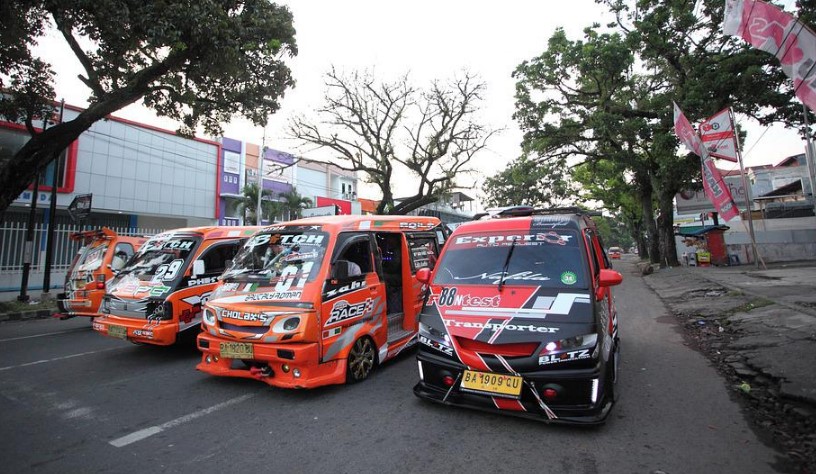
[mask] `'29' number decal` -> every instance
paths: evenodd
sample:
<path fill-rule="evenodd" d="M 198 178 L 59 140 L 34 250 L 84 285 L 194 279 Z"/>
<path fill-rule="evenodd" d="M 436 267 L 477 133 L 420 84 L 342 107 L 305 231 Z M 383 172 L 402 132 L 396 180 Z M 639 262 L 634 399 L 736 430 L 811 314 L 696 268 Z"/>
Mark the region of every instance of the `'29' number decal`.
<path fill-rule="evenodd" d="M 177 259 L 168 264 L 160 265 L 157 269 L 156 273 L 153 277 L 151 281 L 154 282 L 165 281 L 169 281 L 175 279 L 179 272 L 184 262 L 184 259 Z"/>
<path fill-rule="evenodd" d="M 437 300 L 437 304 L 440 306 L 450 306 L 454 305 L 457 290 L 456 286 L 451 288 L 442 288 L 441 292 Z"/>
<path fill-rule="evenodd" d="M 287 291 L 291 288 L 296 276 L 300 273 L 301 277 L 297 281 L 296 288 L 303 288 L 307 280 L 313 266 L 315 262 L 305 262 L 300 269 L 294 265 L 289 265 L 282 270 L 279 280 L 275 287 L 275 291 Z"/>

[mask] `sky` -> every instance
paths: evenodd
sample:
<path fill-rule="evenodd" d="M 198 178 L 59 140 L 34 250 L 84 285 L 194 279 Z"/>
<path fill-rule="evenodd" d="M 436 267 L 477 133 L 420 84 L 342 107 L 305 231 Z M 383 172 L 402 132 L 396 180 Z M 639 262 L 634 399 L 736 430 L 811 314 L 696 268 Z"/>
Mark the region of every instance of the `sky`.
<path fill-rule="evenodd" d="M 494 174 L 519 155 L 522 134 L 513 120 L 515 83 L 510 74 L 521 62 L 539 55 L 545 50 L 547 41 L 557 27 L 563 27 L 570 39 L 579 39 L 583 28 L 594 22 L 606 23 L 610 18 L 603 8 L 591 0 L 554 1 L 512 0 L 501 2 L 449 0 L 398 2 L 375 0 L 286 0 L 278 2 L 288 5 L 293 12 L 299 54 L 288 62 L 298 85 L 283 96 L 281 110 L 271 117 L 265 133 L 267 146 L 297 154 L 305 154 L 285 133 L 287 121 L 294 115 L 308 113 L 320 105 L 324 95 L 323 75 L 334 65 L 339 71 L 372 70 L 377 77 L 392 80 L 407 72 L 414 86 L 424 86 L 434 79 L 448 79 L 465 70 L 476 74 L 488 85 L 481 112 L 483 121 L 492 127 L 504 129 L 472 162 L 485 176 Z M 767 129 L 745 118 L 739 122 L 749 133 L 743 147 L 746 166 L 775 163 L 788 156 L 804 152 L 804 143 L 794 131 L 777 126 Z M 61 38 L 53 34 L 41 42 L 41 48 L 58 73 L 57 96 L 78 107 L 86 104 L 88 89 L 75 77 L 83 71 Z M 135 104 L 113 115 L 173 130 L 178 127 L 174 122 L 156 116 L 148 109 Z M 265 131 L 244 120 L 237 119 L 225 126 L 225 136 L 260 144 Z M 703 118 L 689 117 L 693 122 Z"/>

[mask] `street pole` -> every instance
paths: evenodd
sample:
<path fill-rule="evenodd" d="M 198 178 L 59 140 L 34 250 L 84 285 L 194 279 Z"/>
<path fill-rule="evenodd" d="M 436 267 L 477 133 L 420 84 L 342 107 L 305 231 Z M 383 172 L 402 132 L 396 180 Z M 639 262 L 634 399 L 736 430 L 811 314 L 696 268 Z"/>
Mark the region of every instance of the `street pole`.
<path fill-rule="evenodd" d="M 729 107 L 729 112 L 730 118 L 733 128 L 737 157 L 740 168 L 742 185 L 745 190 L 745 203 L 748 216 L 749 231 L 755 268 L 759 268 L 759 264 L 760 260 L 757 248 L 752 215 L 752 203 L 753 201 L 751 188 L 748 182 L 745 171 L 741 153 L 740 141 L 737 132 L 735 118 L 733 114 L 733 110 Z"/>
<path fill-rule="evenodd" d="M 56 220 L 57 189 L 59 172 L 62 162 L 62 151 L 60 151 L 53 161 L 54 165 L 51 187 L 51 197 L 49 211 L 49 224 L 47 232 L 47 237 L 45 263 L 43 282 L 43 294 L 50 294 L 51 272 L 53 256 L 54 238 L 54 230 Z M 64 98 L 61 102 L 59 119 L 58 123 L 62 123 L 64 112 Z"/>
<path fill-rule="evenodd" d="M 814 206 L 814 210 L 816 210 L 816 187 L 813 186 L 816 181 L 814 174 L 814 166 L 813 145 L 811 139 L 811 134 L 809 124 L 807 107 L 806 108 L 803 102 L 803 110 L 806 141 L 806 164 L 808 171 L 808 177 L 810 184 L 812 205 Z"/>
<path fill-rule="evenodd" d="M 266 147 L 265 148 L 266 128 L 266 124 L 264 124 L 262 142 L 258 164 L 258 191 L 256 213 L 256 225 L 261 225 L 261 214 L 262 208 L 261 204 L 263 189 L 263 169 Z"/>
<path fill-rule="evenodd" d="M 23 272 L 21 282 L 20 293 L 17 299 L 23 302 L 29 301 L 30 297 L 27 293 L 31 266 L 33 258 L 33 252 L 34 228 L 36 216 L 36 207 L 39 194 L 39 187 L 40 173 L 38 172 L 35 176 L 34 184 L 33 188 L 31 205 L 27 227 L 26 238 L 24 246 L 23 265 Z M 42 133 L 46 132 L 48 121 L 48 117 L 43 117 L 43 124 Z"/>

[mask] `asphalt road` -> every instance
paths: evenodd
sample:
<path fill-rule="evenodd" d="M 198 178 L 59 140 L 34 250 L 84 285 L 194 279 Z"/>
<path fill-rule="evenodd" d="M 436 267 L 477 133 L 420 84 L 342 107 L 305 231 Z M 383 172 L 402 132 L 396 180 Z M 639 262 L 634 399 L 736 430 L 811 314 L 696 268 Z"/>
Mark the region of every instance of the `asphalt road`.
<path fill-rule="evenodd" d="M 417 379 L 413 353 L 385 365 L 364 383 L 305 391 L 283 391 L 254 381 L 211 377 L 193 370 L 199 356 L 193 348 L 158 348 L 132 345 L 93 334 L 88 320 L 39 320 L 0 324 L 0 437 L 0 472 L 198 472 L 425 472 L 682 473 L 774 473 L 777 453 L 762 443 L 750 428 L 721 379 L 703 356 L 684 345 L 676 324 L 655 295 L 646 288 L 625 258 L 619 266 L 626 279 L 616 290 L 622 344 L 620 399 L 605 426 L 593 429 L 575 429 L 428 403 L 415 398 L 411 390 Z"/>

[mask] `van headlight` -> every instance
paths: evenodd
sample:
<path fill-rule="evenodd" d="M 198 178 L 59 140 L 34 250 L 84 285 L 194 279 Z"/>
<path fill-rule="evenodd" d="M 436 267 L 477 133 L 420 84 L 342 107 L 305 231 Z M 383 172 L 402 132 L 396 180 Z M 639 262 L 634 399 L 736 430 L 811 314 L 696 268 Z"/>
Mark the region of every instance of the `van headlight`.
<path fill-rule="evenodd" d="M 205 307 L 202 313 L 202 321 L 207 325 L 215 325 L 216 321 L 216 316 L 215 311 L 209 308 Z"/>

